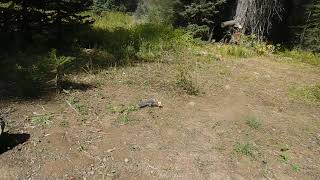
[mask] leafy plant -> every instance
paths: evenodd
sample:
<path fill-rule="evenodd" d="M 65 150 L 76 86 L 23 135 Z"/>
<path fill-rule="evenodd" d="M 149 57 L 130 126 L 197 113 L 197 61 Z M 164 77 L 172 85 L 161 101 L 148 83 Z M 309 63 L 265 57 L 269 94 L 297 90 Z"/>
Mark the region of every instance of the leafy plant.
<path fill-rule="evenodd" d="M 38 115 L 31 118 L 31 123 L 35 125 L 39 125 L 43 126 L 50 125 L 52 124 L 52 120 L 51 120 L 53 116 L 54 115 L 49 115 L 45 114 L 47 115 Z"/>
<path fill-rule="evenodd" d="M 63 77 L 66 70 L 67 65 L 76 59 L 74 57 L 58 56 L 57 55 L 57 50 L 53 48 L 49 54 L 49 63 L 47 66 L 47 68 L 51 68 L 50 72 L 54 74 L 54 78 L 53 82 L 54 82 L 56 88 L 60 89 L 61 87 L 61 82 L 63 81 Z"/>
<path fill-rule="evenodd" d="M 255 157 L 256 151 L 256 150 L 251 144 L 247 143 L 241 144 L 242 143 L 237 143 L 234 148 L 235 151 L 244 155 L 251 157 Z"/>
<path fill-rule="evenodd" d="M 87 106 L 86 106 L 80 102 L 80 100 L 73 96 L 70 96 L 67 101 L 68 104 L 78 113 L 82 115 L 86 115 L 88 114 L 88 110 Z"/>
<path fill-rule="evenodd" d="M 247 125 L 253 129 L 259 129 L 262 125 L 260 121 L 259 123 L 259 120 L 255 117 L 251 116 L 253 117 L 248 117 L 246 123 Z"/>
<path fill-rule="evenodd" d="M 184 91 L 189 95 L 195 95 L 195 96 L 199 95 L 200 91 L 195 85 L 193 81 L 191 79 L 190 74 L 189 74 L 187 69 L 184 68 L 186 67 L 181 67 L 177 70 L 179 71 L 177 77 L 176 81 L 176 85 Z"/>
<path fill-rule="evenodd" d="M 295 172 L 300 172 L 301 171 L 301 167 L 297 164 L 292 164 L 294 165 L 291 165 L 292 170 Z"/>
<path fill-rule="evenodd" d="M 280 161 L 284 163 L 288 163 L 289 161 L 289 156 L 286 154 L 281 154 L 280 157 Z"/>
<path fill-rule="evenodd" d="M 110 105 L 109 108 L 109 110 L 113 113 L 118 115 L 118 119 L 119 121 L 124 123 L 125 124 L 126 124 L 131 121 L 130 117 L 130 113 L 134 112 L 139 110 L 137 106 L 133 105 L 129 105 L 127 106 L 123 105 L 115 106 Z"/>

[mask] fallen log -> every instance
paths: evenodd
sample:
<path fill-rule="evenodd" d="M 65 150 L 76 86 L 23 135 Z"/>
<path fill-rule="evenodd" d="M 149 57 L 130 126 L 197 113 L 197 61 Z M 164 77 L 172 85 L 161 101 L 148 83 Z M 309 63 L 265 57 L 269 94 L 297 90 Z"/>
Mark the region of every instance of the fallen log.
<path fill-rule="evenodd" d="M 235 20 L 228 20 L 230 21 L 226 21 L 221 23 L 221 27 L 223 28 L 236 25 L 238 22 Z"/>

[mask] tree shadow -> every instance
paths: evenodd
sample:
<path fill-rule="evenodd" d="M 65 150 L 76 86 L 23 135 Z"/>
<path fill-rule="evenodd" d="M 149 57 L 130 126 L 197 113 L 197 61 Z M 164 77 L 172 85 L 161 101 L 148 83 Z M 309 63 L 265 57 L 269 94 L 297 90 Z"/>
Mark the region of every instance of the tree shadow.
<path fill-rule="evenodd" d="M 30 134 L 22 133 L 24 134 L 15 134 L 3 133 L 0 137 L 0 155 L 12 149 L 17 146 L 26 142 L 30 139 Z"/>
<path fill-rule="evenodd" d="M 82 26 L 78 28 L 78 32 L 65 30 L 62 41 L 59 47 L 55 46 L 50 46 L 50 40 L 43 36 L 33 37 L 40 43 L 30 43 L 27 49 L 22 49 L 14 45 L 7 51 L 0 50 L 0 100 L 20 99 L 25 100 L 53 97 L 57 89 L 48 86 L 48 82 L 51 82 L 56 77 L 57 65 L 53 62 L 66 60 L 69 56 L 72 60 L 67 65 L 62 68 L 61 74 L 77 73 L 86 69 L 90 69 L 94 73 L 107 68 L 132 65 L 139 62 L 146 62 L 139 54 L 141 49 L 148 52 L 153 43 L 176 35 L 171 29 L 164 26 L 149 24 L 142 25 L 138 25 L 134 28 L 129 28 L 118 27 L 111 30 L 107 29 L 95 28 L 91 26 Z M 84 91 L 95 87 L 94 85 L 70 82 L 64 82 L 60 88 L 68 90 L 73 89 Z M 51 49 L 55 47 L 56 51 Z"/>
<path fill-rule="evenodd" d="M 61 85 L 62 89 L 67 90 L 73 90 L 86 91 L 97 87 L 91 84 L 82 83 L 74 82 L 67 80 L 68 81 L 63 81 Z"/>

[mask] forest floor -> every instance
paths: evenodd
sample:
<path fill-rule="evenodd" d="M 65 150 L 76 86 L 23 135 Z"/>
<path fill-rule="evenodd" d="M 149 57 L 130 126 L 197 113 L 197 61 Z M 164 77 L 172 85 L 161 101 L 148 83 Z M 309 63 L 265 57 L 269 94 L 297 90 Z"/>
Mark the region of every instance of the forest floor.
<path fill-rule="evenodd" d="M 1 102 L 1 108 L 10 110 L 7 119 L 7 132 L 1 137 L 0 172 L 0 179 L 179 179 L 309 179 L 320 179 L 320 104 L 316 101 L 308 101 L 301 98 L 295 89 L 314 86 L 320 83 L 320 67 L 297 63 L 290 63 L 277 57 L 260 57 L 243 59 L 226 59 L 207 61 L 194 61 L 190 69 L 194 84 L 199 91 L 199 95 L 188 95 L 177 86 L 176 65 L 169 63 L 141 63 L 130 66 L 101 71 L 98 75 L 87 72 L 69 75 L 71 88 L 56 96 L 49 95 L 38 99 L 26 100 L 6 100 Z M 154 97 L 163 103 L 163 108 L 148 108 L 140 109 L 136 107 L 140 100 Z"/>

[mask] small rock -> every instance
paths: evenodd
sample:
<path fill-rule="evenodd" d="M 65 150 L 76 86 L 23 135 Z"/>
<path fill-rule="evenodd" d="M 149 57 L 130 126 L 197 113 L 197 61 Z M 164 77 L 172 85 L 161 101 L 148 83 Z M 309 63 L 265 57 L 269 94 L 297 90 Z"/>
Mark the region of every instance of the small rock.
<path fill-rule="evenodd" d="M 116 148 L 113 148 L 106 151 L 109 153 L 110 153 L 116 150 Z"/>
<path fill-rule="evenodd" d="M 226 90 L 230 90 L 231 88 L 231 86 L 230 85 L 226 85 L 225 88 Z"/>
<path fill-rule="evenodd" d="M 107 160 L 108 159 L 104 157 L 103 160 L 103 162 L 106 162 Z"/>
<path fill-rule="evenodd" d="M 126 162 L 124 163 L 126 163 L 130 162 L 129 161 L 128 157 L 127 159 L 126 157 L 124 161 Z"/>
<path fill-rule="evenodd" d="M 196 103 L 194 102 L 189 102 L 188 105 L 193 106 L 195 106 Z"/>

